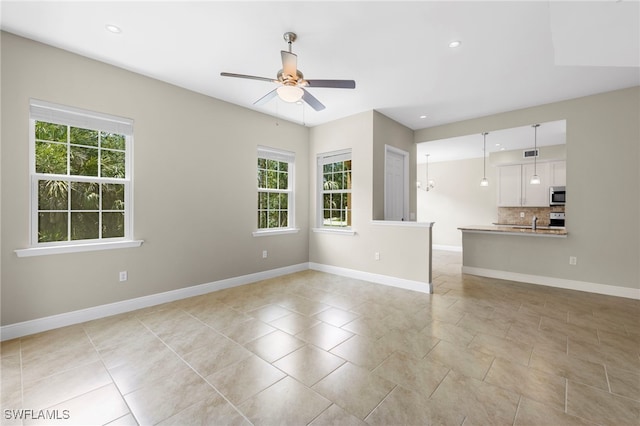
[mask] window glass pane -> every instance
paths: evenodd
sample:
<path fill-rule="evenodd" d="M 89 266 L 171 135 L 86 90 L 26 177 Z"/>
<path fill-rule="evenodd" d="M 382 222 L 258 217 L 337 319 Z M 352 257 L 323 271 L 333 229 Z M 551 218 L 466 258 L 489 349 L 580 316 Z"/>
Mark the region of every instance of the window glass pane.
<path fill-rule="evenodd" d="M 267 208 L 267 201 L 268 197 L 267 193 L 261 192 L 259 192 L 258 195 L 258 208 L 259 210 L 263 210 Z"/>
<path fill-rule="evenodd" d="M 280 206 L 281 209 L 288 209 L 288 203 L 289 195 L 287 194 L 279 194 L 279 198 Z"/>
<path fill-rule="evenodd" d="M 267 228 L 267 212 L 265 211 L 259 211 L 258 214 L 258 228 Z"/>
<path fill-rule="evenodd" d="M 101 147 L 114 149 L 125 150 L 125 140 L 126 142 L 125 136 L 113 133 L 101 132 Z"/>
<path fill-rule="evenodd" d="M 269 211 L 268 214 L 268 228 L 274 228 L 278 227 L 279 223 L 279 212 L 277 211 Z"/>
<path fill-rule="evenodd" d="M 70 127 L 70 143 L 75 144 L 91 146 L 98 147 L 98 131 L 73 127 Z"/>
<path fill-rule="evenodd" d="M 36 121 L 35 126 L 35 138 L 41 140 L 52 141 L 67 142 L 67 126 L 65 125 L 56 124 L 38 121 Z"/>
<path fill-rule="evenodd" d="M 279 179 L 278 188 L 281 189 L 288 189 L 288 173 L 284 172 L 280 172 L 279 175 Z"/>
<path fill-rule="evenodd" d="M 125 210 L 125 202 L 124 195 L 125 189 L 124 184 L 102 184 L 102 210 Z"/>
<path fill-rule="evenodd" d="M 38 242 L 45 243 L 45 242 L 66 241 L 68 233 L 67 230 L 68 223 L 67 225 L 68 212 L 54 212 L 50 213 L 46 212 L 42 212 L 38 214 Z"/>
<path fill-rule="evenodd" d="M 44 180 L 38 180 L 38 210 L 68 210 L 68 182 L 64 181 Z"/>
<path fill-rule="evenodd" d="M 125 178 L 125 152 L 121 151 L 117 151 L 101 150 L 101 176 L 106 177 Z"/>
<path fill-rule="evenodd" d="M 36 142 L 35 162 L 37 173 L 56 174 L 67 174 L 67 145 L 58 143 Z"/>
<path fill-rule="evenodd" d="M 258 170 L 258 188 L 267 188 L 267 179 L 266 170 Z"/>
<path fill-rule="evenodd" d="M 124 212 L 106 212 L 102 214 L 102 238 L 107 238 L 124 237 Z"/>
<path fill-rule="evenodd" d="M 268 193 L 268 206 L 269 210 L 274 210 L 279 208 L 279 194 L 270 193 L 269 195 Z"/>
<path fill-rule="evenodd" d="M 268 170 L 267 173 L 267 186 L 265 187 L 272 189 L 277 189 L 277 184 L 278 174 L 276 171 Z"/>
<path fill-rule="evenodd" d="M 352 162 L 351 160 L 348 160 L 344 162 L 344 168 L 345 170 L 349 170 L 349 171 L 351 170 L 351 166 Z"/>
<path fill-rule="evenodd" d="M 75 182 L 71 182 L 71 210 L 97 210 L 99 206 L 99 184 L 95 183 Z"/>
<path fill-rule="evenodd" d="M 332 208 L 331 207 L 331 194 L 323 194 L 323 208 L 326 209 Z"/>
<path fill-rule="evenodd" d="M 275 160 L 267 160 L 267 169 L 270 170 L 277 171 L 278 169 L 278 162 Z"/>
<path fill-rule="evenodd" d="M 95 148 L 89 148 L 74 146 L 70 146 L 70 175 L 94 176 L 98 176 L 98 150 Z"/>
<path fill-rule="evenodd" d="M 325 164 L 323 167 L 323 173 L 329 173 L 333 171 L 333 163 L 328 163 L 330 164 Z"/>
<path fill-rule="evenodd" d="M 280 162 L 279 165 L 279 170 L 282 171 L 287 172 L 288 170 L 288 163 L 284 162 Z"/>
<path fill-rule="evenodd" d="M 71 212 L 71 240 L 96 239 L 99 237 L 99 212 Z"/>
<path fill-rule="evenodd" d="M 266 169 L 266 159 L 262 158 L 258 158 L 258 168 L 261 169 Z"/>
<path fill-rule="evenodd" d="M 280 227 L 288 227 L 288 212 L 286 211 L 281 211 L 280 214 Z"/>

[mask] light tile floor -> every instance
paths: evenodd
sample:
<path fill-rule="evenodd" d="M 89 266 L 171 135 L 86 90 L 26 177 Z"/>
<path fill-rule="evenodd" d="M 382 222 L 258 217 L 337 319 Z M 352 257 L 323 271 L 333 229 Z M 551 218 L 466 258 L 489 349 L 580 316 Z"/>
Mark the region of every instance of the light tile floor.
<path fill-rule="evenodd" d="M 90 424 L 341 425 L 503 424 L 514 425 L 640 425 L 640 301 L 462 275 L 459 253 L 434 252 L 434 295 L 421 294 L 313 271 L 308 271 L 1 343 L 1 390 L 2 424 Z M 59 418 L 16 420 L 14 410 L 33 410 L 26 413 Z"/>

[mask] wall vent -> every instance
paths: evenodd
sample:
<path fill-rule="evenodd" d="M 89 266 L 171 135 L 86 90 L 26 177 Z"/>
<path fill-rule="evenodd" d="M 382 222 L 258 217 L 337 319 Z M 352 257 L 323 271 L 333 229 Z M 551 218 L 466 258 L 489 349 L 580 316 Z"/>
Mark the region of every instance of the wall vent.
<path fill-rule="evenodd" d="M 524 150 L 523 153 L 523 158 L 529 158 L 538 157 L 539 155 L 539 149 L 532 149 L 528 150 Z"/>

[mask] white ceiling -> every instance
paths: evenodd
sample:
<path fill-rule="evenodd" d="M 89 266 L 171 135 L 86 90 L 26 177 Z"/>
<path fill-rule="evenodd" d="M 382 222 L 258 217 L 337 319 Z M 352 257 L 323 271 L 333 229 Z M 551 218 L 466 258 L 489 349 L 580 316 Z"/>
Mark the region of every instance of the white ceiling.
<path fill-rule="evenodd" d="M 489 132 L 486 137 L 486 146 L 487 154 L 494 152 L 533 149 L 535 139 L 538 147 L 566 144 L 566 120 L 559 120 L 554 122 L 539 123 L 536 136 L 531 125 L 512 128 Z M 474 134 L 451 138 L 420 143 L 417 144 L 417 164 L 426 163 L 426 155 L 429 154 L 429 163 L 484 157 L 483 134 Z"/>
<path fill-rule="evenodd" d="M 410 128 L 415 129 L 627 87 L 640 85 L 639 0 L 571 2 L 398 1 L 236 2 L 207 1 L 187 2 L 115 1 L 105 2 L 13 1 L 1 0 L 0 26 L 4 30 L 271 115 L 312 126 L 374 108 Z M 282 36 L 287 30 L 299 34 L 292 51 L 298 54 L 298 67 L 309 79 L 354 79 L 357 85 L 355 90 L 318 88 L 308 90 L 328 107 L 319 113 L 306 106 L 288 104 L 276 99 L 258 108 L 251 104 L 276 86 L 269 82 L 220 77 L 222 71 L 274 78 L 281 65 L 279 51 L 287 48 Z M 119 35 L 106 32 L 105 24 L 115 24 L 123 30 Z M 454 50 L 447 46 L 451 40 L 462 40 L 462 45 Z"/>

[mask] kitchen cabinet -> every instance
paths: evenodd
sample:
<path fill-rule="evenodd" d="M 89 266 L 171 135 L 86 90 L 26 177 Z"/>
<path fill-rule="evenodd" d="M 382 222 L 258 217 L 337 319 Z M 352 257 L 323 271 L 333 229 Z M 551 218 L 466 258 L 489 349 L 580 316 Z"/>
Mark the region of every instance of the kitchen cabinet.
<path fill-rule="evenodd" d="M 498 206 L 503 207 L 510 207 L 521 206 L 522 192 L 522 165 L 515 165 L 501 166 L 497 168 L 498 192 Z"/>
<path fill-rule="evenodd" d="M 549 186 L 566 186 L 566 163 L 565 159 L 560 161 L 553 161 L 549 163 Z"/>
<path fill-rule="evenodd" d="M 549 196 L 548 191 L 549 185 L 549 163 L 537 163 L 537 173 L 540 178 L 541 183 L 534 185 L 530 184 L 530 180 L 534 173 L 534 164 L 526 164 L 505 165 L 497 167 L 498 175 L 498 207 L 549 207 Z"/>
<path fill-rule="evenodd" d="M 523 180 L 522 185 L 523 189 L 522 196 L 522 206 L 533 207 L 549 207 L 549 179 L 548 177 L 549 163 L 538 163 L 536 169 L 541 183 L 533 185 L 529 182 L 534 173 L 534 164 L 524 164 L 522 167 L 523 173 L 522 178 Z"/>

